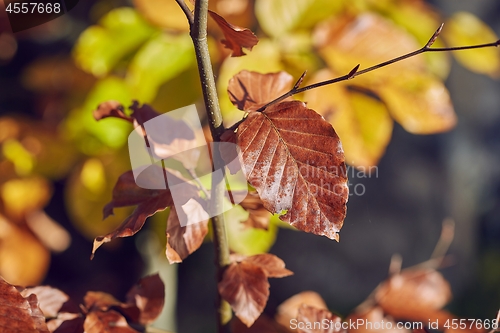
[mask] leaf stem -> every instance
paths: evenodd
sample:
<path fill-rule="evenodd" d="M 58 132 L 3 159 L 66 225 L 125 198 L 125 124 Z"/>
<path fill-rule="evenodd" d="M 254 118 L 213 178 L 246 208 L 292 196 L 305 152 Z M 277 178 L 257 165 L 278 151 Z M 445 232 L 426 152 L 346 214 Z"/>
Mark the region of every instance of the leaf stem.
<path fill-rule="evenodd" d="M 331 84 L 352 79 L 358 76 L 386 66 L 426 52 L 436 52 L 453 51 L 473 49 L 489 47 L 498 47 L 500 44 L 500 40 L 490 43 L 468 46 L 454 47 L 432 48 L 432 45 L 440 34 L 444 24 L 441 24 L 440 26 L 426 44 L 425 46 L 420 49 L 370 67 L 362 70 L 358 70 L 359 64 L 351 70 L 348 74 L 329 80 L 324 81 L 300 88 L 296 85 L 291 90 L 279 97 L 258 109 L 257 112 L 262 112 L 268 107 L 296 94 L 312 89 Z M 299 78 L 298 82 L 302 81 Z M 300 78 L 302 79 L 304 75 Z"/>
<path fill-rule="evenodd" d="M 193 22 L 190 26 L 190 34 L 194 45 L 205 106 L 211 132 L 214 142 L 220 142 L 220 137 L 224 131 L 223 120 L 219 105 L 215 81 L 208 48 L 207 37 L 208 0 L 196 0 L 194 14 Z M 216 280 L 218 284 L 222 279 L 225 268 L 230 264 L 229 250 L 223 214 L 221 213 L 212 217 L 213 239 L 215 249 L 217 272 Z M 219 171 L 212 174 L 212 182 L 211 199 L 209 205 L 209 213 L 213 216 L 212 212 L 222 212 L 223 200 L 225 191 L 224 172 L 224 164 L 218 149 L 212 149 L 213 171 Z M 228 329 L 226 324 L 231 317 L 231 310 L 229 304 L 223 300 L 217 291 L 216 296 L 217 320 L 217 328 L 219 333 L 221 333 Z"/>

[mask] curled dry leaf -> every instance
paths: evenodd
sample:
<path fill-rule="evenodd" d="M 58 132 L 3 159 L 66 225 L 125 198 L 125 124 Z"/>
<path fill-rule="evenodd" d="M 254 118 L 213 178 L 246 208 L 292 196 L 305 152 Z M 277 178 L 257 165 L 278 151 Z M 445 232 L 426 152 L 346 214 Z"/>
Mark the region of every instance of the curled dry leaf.
<path fill-rule="evenodd" d="M 293 77 L 289 74 L 283 71 L 275 73 L 271 73 L 263 74 L 255 72 L 243 70 L 230 79 L 228 87 L 228 92 L 230 100 L 238 109 L 246 111 L 255 111 L 287 92 L 291 89 L 293 82 Z"/>
<path fill-rule="evenodd" d="M 114 231 L 104 236 L 100 236 L 95 239 L 92 254 L 104 243 L 108 242 L 118 237 L 126 237 L 131 236 L 138 232 L 144 224 L 147 217 L 151 216 L 157 212 L 165 209 L 174 205 L 173 199 L 169 189 L 161 190 L 149 190 L 137 187 L 132 170 L 122 175 L 118 180 L 113 191 L 113 200 L 104 207 L 104 218 L 112 214 L 114 208 L 132 205 L 138 205 L 133 213 Z M 183 190 L 178 193 L 179 203 L 184 204 L 190 199 L 198 197 L 197 187 L 186 184 Z M 175 171 L 165 169 L 165 173 L 168 175 L 169 179 L 177 179 L 179 183 L 184 181 L 180 179 Z M 159 180 L 155 179 L 142 179 L 146 183 L 151 181 L 153 185 Z M 147 177 L 153 173 L 146 173 Z"/>
<path fill-rule="evenodd" d="M 38 299 L 40 308 L 45 317 L 49 318 L 56 317 L 63 304 L 69 300 L 69 296 L 60 290 L 49 286 L 36 286 L 38 287 L 26 288 L 20 292 L 23 297 L 27 297 L 31 294 L 35 294 Z"/>
<path fill-rule="evenodd" d="M 256 192 L 248 192 L 247 196 L 240 202 L 240 206 L 246 210 L 249 214 L 248 219 L 242 222 L 245 226 L 254 228 L 267 230 L 268 228 L 270 219 L 272 215 L 269 212 L 264 206 L 262 201 Z"/>
<path fill-rule="evenodd" d="M 134 286 L 131 289 L 127 294 L 127 304 L 135 304 L 139 310 L 140 315 L 137 321 L 143 325 L 147 325 L 154 321 L 160 314 L 163 308 L 165 299 L 165 286 L 157 273 L 143 278 Z"/>
<path fill-rule="evenodd" d="M 166 236 L 167 234 L 167 241 L 166 256 L 170 263 L 179 263 L 196 250 L 202 245 L 204 239 L 208 232 L 208 219 L 198 223 L 189 223 L 185 226 L 181 226 L 176 208 L 172 207 L 168 218 Z M 205 212 L 202 206 L 198 205 L 199 208 Z M 180 214 L 186 215 L 185 211 L 181 211 Z M 196 214 L 196 212 L 190 211 L 189 214 Z"/>
<path fill-rule="evenodd" d="M 39 307 L 37 298 L 35 294 L 30 294 L 28 297 L 24 298 L 16 288 L 0 277 L 0 330 L 3 332 L 10 332 L 14 328 L 16 329 L 16 333 L 49 333 L 48 329 L 45 323 L 45 318 Z"/>
<path fill-rule="evenodd" d="M 244 28 L 234 26 L 229 23 L 222 17 L 213 11 L 209 11 L 210 16 L 213 18 L 221 29 L 226 39 L 221 41 L 225 47 L 232 50 L 232 56 L 237 57 L 245 55 L 245 54 L 241 48 L 245 48 L 251 50 L 258 42 L 258 38 L 253 34 L 251 30 Z"/>
<path fill-rule="evenodd" d="M 397 319 L 402 319 L 420 321 L 426 322 L 432 316 L 431 313 L 440 309 L 451 300 L 451 290 L 449 284 L 440 273 L 432 269 L 424 270 L 408 270 L 401 273 L 393 275 L 379 286 L 375 294 L 375 299 L 382 309 L 388 314 Z"/>
<path fill-rule="evenodd" d="M 123 119 L 130 122 L 133 122 L 133 118 L 125 114 L 123 105 L 119 101 L 110 100 L 99 104 L 97 109 L 93 111 L 93 115 L 96 120 L 100 120 L 109 117 L 113 117 Z"/>
<path fill-rule="evenodd" d="M 116 311 L 111 310 L 106 312 L 98 311 L 90 312 L 87 316 L 84 322 L 84 327 L 85 333 L 100 333 L 104 332 L 113 333 L 139 333 L 139 332 L 131 328 L 124 317 Z"/>
<path fill-rule="evenodd" d="M 290 322 L 298 317 L 299 308 L 304 305 L 313 307 L 319 310 L 326 310 L 327 308 L 326 304 L 322 297 L 318 293 L 311 291 L 305 291 L 291 297 L 285 301 L 278 307 L 277 312 L 275 318 L 278 323 L 284 327 L 286 327 L 291 331 L 295 332 L 297 331 L 290 328 Z"/>
<path fill-rule="evenodd" d="M 269 295 L 269 284 L 266 273 L 262 268 L 252 263 L 245 261 L 231 263 L 225 271 L 222 279 L 217 286 L 221 297 L 229 303 L 237 316 L 248 328 L 255 322 L 265 308 Z"/>
<path fill-rule="evenodd" d="M 302 305 L 298 310 L 297 321 L 297 326 L 299 326 L 297 332 L 302 333 L 324 333 L 345 332 L 345 330 L 341 328 L 340 324 L 341 322 L 341 318 L 333 314 L 329 311 L 324 309 L 320 309 L 310 306 L 306 305 Z M 317 323 L 321 323 L 322 324 L 319 328 Z"/>
<path fill-rule="evenodd" d="M 247 257 L 239 261 L 245 261 L 253 264 L 263 269 L 267 277 L 280 278 L 288 276 L 293 275 L 293 272 L 285 268 L 285 264 L 283 260 L 272 254 L 266 253 Z"/>
<path fill-rule="evenodd" d="M 243 170 L 249 183 L 256 189 L 266 209 L 273 213 L 283 214 L 280 219 L 303 231 L 326 236 L 331 239 L 338 240 L 338 233 L 342 227 L 346 212 L 346 204 L 348 197 L 347 177 L 342 146 L 338 137 L 331 125 L 313 110 L 306 108 L 305 104 L 299 101 L 292 101 L 272 105 L 262 112 L 252 112 L 238 128 L 237 137 L 243 161 Z"/>

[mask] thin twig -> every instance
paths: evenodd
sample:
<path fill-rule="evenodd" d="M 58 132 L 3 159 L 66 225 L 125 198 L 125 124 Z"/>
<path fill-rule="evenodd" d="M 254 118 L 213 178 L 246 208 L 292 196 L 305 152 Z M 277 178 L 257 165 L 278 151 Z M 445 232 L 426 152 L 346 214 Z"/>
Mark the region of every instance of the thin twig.
<path fill-rule="evenodd" d="M 286 93 L 258 109 L 257 112 L 262 112 L 268 107 L 296 94 L 298 94 L 308 90 L 335 83 L 352 79 L 358 76 L 372 71 L 409 58 L 426 52 L 435 52 L 452 51 L 473 49 L 489 47 L 498 47 L 500 44 L 500 40 L 490 43 L 468 46 L 436 48 L 430 48 L 440 34 L 444 24 L 441 24 L 440 26 L 426 44 L 425 46 L 420 49 L 387 61 L 359 71 L 359 64 L 351 70 L 348 74 L 329 80 L 324 81 L 300 88 L 296 87 L 296 86 Z"/>
<path fill-rule="evenodd" d="M 190 27 L 192 27 L 194 23 L 194 16 L 193 14 L 187 5 L 184 0 L 175 0 L 184 13 L 189 23 Z"/>

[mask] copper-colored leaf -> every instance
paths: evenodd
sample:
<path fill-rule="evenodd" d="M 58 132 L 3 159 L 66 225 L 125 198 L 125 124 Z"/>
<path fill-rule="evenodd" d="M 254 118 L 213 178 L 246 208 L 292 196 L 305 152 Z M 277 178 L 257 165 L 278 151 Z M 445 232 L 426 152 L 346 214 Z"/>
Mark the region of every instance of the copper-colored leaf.
<path fill-rule="evenodd" d="M 123 106 L 120 102 L 112 100 L 99 104 L 98 108 L 93 111 L 93 115 L 96 120 L 100 120 L 109 117 L 114 117 L 122 119 L 133 122 L 133 119 L 125 114 Z"/>
<path fill-rule="evenodd" d="M 248 219 L 242 222 L 245 226 L 254 228 L 267 230 L 268 228 L 270 219 L 272 215 L 269 212 L 264 206 L 262 201 L 256 192 L 248 192 L 247 196 L 239 203 L 249 214 Z"/>
<path fill-rule="evenodd" d="M 251 50 L 258 42 L 258 38 L 248 29 L 234 26 L 229 23 L 222 17 L 213 11 L 209 11 L 209 13 L 216 22 L 223 32 L 226 40 L 221 40 L 225 47 L 232 50 L 232 56 L 235 57 L 246 55 L 241 48 L 245 48 Z"/>
<path fill-rule="evenodd" d="M 283 71 L 275 73 L 262 74 L 257 72 L 243 70 L 229 80 L 228 91 L 230 100 L 238 109 L 246 111 L 253 111 L 257 110 L 261 107 L 287 92 L 291 89 L 293 82 L 293 77 L 289 74 Z"/>
<path fill-rule="evenodd" d="M 55 333 L 84 333 L 83 328 L 84 318 L 82 314 L 78 313 L 74 313 L 62 312 L 63 313 L 58 313 L 57 318 L 51 320 L 46 323 L 48 327 L 50 332 Z"/>
<path fill-rule="evenodd" d="M 312 291 L 305 291 L 291 297 L 285 301 L 278 307 L 276 316 L 275 318 L 278 323 L 285 327 L 287 327 L 292 331 L 296 331 L 289 328 L 290 326 L 290 321 L 297 318 L 298 314 L 299 308 L 303 305 L 311 306 L 319 310 L 324 309 L 326 310 L 327 308 L 326 304 L 322 297 L 317 293 Z"/>
<path fill-rule="evenodd" d="M 293 272 L 285 268 L 285 264 L 283 260 L 272 254 L 266 253 L 264 254 L 260 254 L 244 258 L 242 261 L 249 262 L 263 269 L 267 276 L 267 277 L 278 278 L 284 277 L 288 276 L 293 275 Z"/>
<path fill-rule="evenodd" d="M 88 291 L 84 297 L 84 304 L 86 308 L 92 311 L 95 310 L 100 310 L 107 311 L 110 307 L 114 306 L 118 306 L 122 305 L 122 303 L 109 294 L 104 292 Z"/>
<path fill-rule="evenodd" d="M 347 177 L 342 146 L 332 126 L 313 110 L 307 108 L 300 100 L 272 105 L 263 112 L 252 112 L 238 128 L 237 137 L 243 160 L 243 168 L 248 182 L 256 189 L 266 208 L 271 212 L 281 214 L 280 219 L 303 231 L 326 236 L 331 239 L 338 240 L 338 233 L 342 227 L 346 212 L 346 204 L 348 197 Z"/>
<path fill-rule="evenodd" d="M 167 223 L 167 243 L 166 256 L 170 263 L 177 263 L 181 262 L 190 254 L 197 250 L 202 244 L 205 237 L 208 232 L 208 219 L 198 223 L 189 223 L 185 226 L 181 226 L 178 215 L 176 214 L 182 214 L 186 215 L 186 212 L 182 211 L 179 212 L 172 206 Z M 197 209 L 204 209 L 200 204 Z M 190 214 L 194 214 L 196 212 L 189 212 Z"/>
<path fill-rule="evenodd" d="M 136 305 L 140 311 L 140 315 L 138 322 L 144 325 L 148 325 L 158 317 L 163 308 L 165 297 L 165 287 L 158 274 L 153 275 L 142 278 L 127 294 L 127 303 Z"/>
<path fill-rule="evenodd" d="M 39 302 L 39 306 L 45 317 L 56 317 L 63 304 L 69 300 L 69 296 L 65 294 L 65 293 L 58 289 L 47 286 L 39 286 L 31 288 L 27 288 L 21 291 L 21 296 L 22 294 L 25 298 L 31 294 L 35 294 L 37 297 Z"/>
<path fill-rule="evenodd" d="M 105 332 L 110 333 L 138 333 L 137 331 L 131 328 L 124 317 L 117 312 L 111 310 L 106 312 L 100 311 L 94 311 L 89 313 L 86 318 L 84 324 L 84 329 L 86 333 L 101 333 Z"/>
<path fill-rule="evenodd" d="M 218 287 L 219 292 L 222 298 L 230 304 L 236 315 L 243 323 L 249 327 L 253 324 L 263 311 L 267 302 L 269 295 L 269 285 L 266 273 L 262 268 L 249 262 L 244 261 L 232 263 L 228 266 L 223 275 L 223 279 L 219 282 Z"/>
<path fill-rule="evenodd" d="M 165 209 L 174 205 L 173 199 L 169 189 L 163 190 L 147 190 L 136 186 L 132 170 L 120 176 L 120 177 L 113 191 L 113 199 L 104 209 L 104 215 L 105 217 L 112 213 L 114 207 L 120 207 L 137 204 L 138 205 L 132 214 L 114 231 L 104 236 L 100 236 L 95 239 L 92 254 L 104 243 L 108 242 L 118 237 L 126 237 L 131 236 L 138 232 L 144 224 L 147 217 L 151 216 L 157 212 Z M 195 186 L 186 185 L 182 192 L 177 193 L 179 202 L 185 203 L 188 199 L 199 197 Z M 178 179 L 179 182 L 184 182 L 169 170 L 164 170 L 168 175 L 169 179 Z M 157 183 L 158 179 L 143 179 L 143 181 Z M 146 176 L 151 176 L 153 173 L 146 173 Z"/>
<path fill-rule="evenodd" d="M 409 270 L 392 276 L 378 287 L 375 296 L 376 301 L 383 309 L 388 314 L 397 319 L 415 320 L 428 321 L 429 313 L 440 309 L 451 300 L 451 291 L 449 283 L 443 277 L 440 273 L 434 270 L 428 269 L 426 270 Z"/>
<path fill-rule="evenodd" d="M 32 294 L 25 298 L 22 296 L 16 288 L 8 283 L 0 277 L 0 331 L 5 332 L 10 332 L 14 329 L 16 333 L 49 333 L 48 329 L 45 323 L 45 318 L 38 305 L 38 301 L 36 295 Z"/>
<path fill-rule="evenodd" d="M 324 309 L 319 309 L 312 306 L 302 305 L 298 311 L 297 320 L 298 328 L 297 332 L 302 333 L 328 333 L 341 332 L 345 331 L 340 327 L 341 318 L 333 314 L 329 311 Z M 318 327 L 317 323 L 321 323 L 320 327 Z"/>

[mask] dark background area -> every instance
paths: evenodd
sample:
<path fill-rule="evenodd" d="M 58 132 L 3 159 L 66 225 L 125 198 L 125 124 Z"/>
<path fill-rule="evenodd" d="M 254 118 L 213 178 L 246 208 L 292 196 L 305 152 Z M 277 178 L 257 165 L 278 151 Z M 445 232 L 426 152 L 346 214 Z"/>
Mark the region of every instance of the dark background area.
<path fill-rule="evenodd" d="M 459 121 L 457 127 L 448 133 L 423 136 L 412 135 L 396 124 L 391 142 L 378 167 L 378 176 L 352 177 L 351 184 L 362 184 L 366 191 L 363 196 L 351 196 L 348 205 L 348 213 L 338 244 L 323 237 L 282 229 L 271 252 L 279 256 L 295 274 L 285 279 L 271 280 L 271 294 L 266 311 L 271 316 L 282 301 L 301 291 L 314 290 L 322 295 L 331 309 L 344 315 L 364 300 L 377 285 L 386 278 L 391 256 L 397 252 L 403 256 L 403 268 L 428 260 L 440 235 L 442 220 L 450 216 L 456 221 L 456 235 L 449 252 L 454 264 L 441 270 L 451 284 L 454 298 L 448 308 L 457 315 L 472 318 L 493 319 L 500 305 L 500 81 L 469 72 L 454 62 L 447 83 Z M 65 179 L 55 183 L 54 196 L 45 211 L 72 233 L 72 244 L 66 252 L 53 255 L 50 269 L 44 283 L 58 287 L 77 299 L 81 298 L 87 290 L 104 290 L 122 299 L 129 288 L 142 275 L 144 265 L 133 238 L 120 240 L 114 248 L 103 248 L 93 261 L 88 260 L 92 244 L 74 229 L 65 211 L 63 192 Z M 65 19 L 65 30 L 48 39 L 43 38 L 43 30 L 22 32 L 16 35 L 18 46 L 15 56 L 6 64 L 0 62 L 0 112 L 4 114 L 21 113 L 37 119 L 46 102 L 43 97 L 25 88 L 21 80 L 23 69 L 37 58 L 70 53 L 74 42 L 82 30 L 108 9 L 127 3 L 123 1 L 107 1 L 96 10 L 95 1 L 80 1 Z M 178 268 L 178 301 L 177 312 L 179 332 L 208 332 L 214 327 L 213 310 L 215 288 L 212 244 L 205 244 Z M 458 10 L 467 10 L 479 16 L 500 35 L 500 2 L 496 0 L 467 1 L 441 0 L 431 2 L 447 16 Z M 2 17 L 0 29 L 9 29 Z"/>

